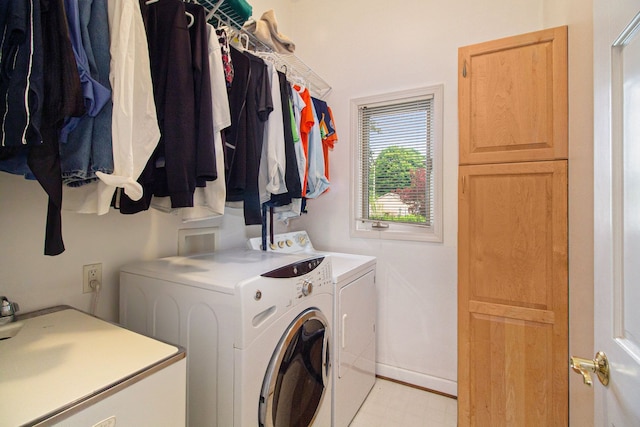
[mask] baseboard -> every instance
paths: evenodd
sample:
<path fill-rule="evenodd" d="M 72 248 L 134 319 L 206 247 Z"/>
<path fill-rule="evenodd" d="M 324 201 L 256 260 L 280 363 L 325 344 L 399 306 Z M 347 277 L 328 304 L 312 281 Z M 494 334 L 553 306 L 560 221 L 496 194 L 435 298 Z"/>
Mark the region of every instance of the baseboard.
<path fill-rule="evenodd" d="M 376 375 L 382 378 L 412 386 L 454 398 L 457 396 L 457 382 L 432 376 L 387 365 L 376 363 Z"/>

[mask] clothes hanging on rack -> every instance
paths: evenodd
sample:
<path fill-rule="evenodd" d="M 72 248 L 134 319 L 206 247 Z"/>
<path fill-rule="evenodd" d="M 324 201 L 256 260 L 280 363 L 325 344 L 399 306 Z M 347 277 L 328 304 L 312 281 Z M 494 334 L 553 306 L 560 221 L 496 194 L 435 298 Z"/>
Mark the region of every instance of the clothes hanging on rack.
<path fill-rule="evenodd" d="M 196 186 L 204 187 L 207 181 L 215 181 L 218 177 L 213 132 L 213 121 L 210 68 L 209 63 L 209 53 L 206 17 L 204 7 L 191 3 L 184 3 L 185 11 L 194 15 L 194 20 L 189 29 L 192 57 L 192 66 L 194 75 L 193 90 L 195 97 L 195 110 L 194 114 L 196 130 Z"/>
<path fill-rule="evenodd" d="M 111 90 L 93 78 L 88 58 L 86 48 L 91 46 L 90 43 L 85 45 L 83 38 L 81 29 L 82 25 L 80 15 L 80 6 L 78 0 L 64 0 L 65 9 L 71 42 L 83 92 L 85 108 L 88 115 L 94 117 L 99 113 L 111 97 Z M 60 133 L 60 140 L 66 142 L 69 133 L 74 130 L 81 118 L 77 117 L 67 117 L 65 121 L 64 125 Z M 87 35 L 86 40 L 90 39 Z"/>
<path fill-rule="evenodd" d="M 226 133 L 226 143 L 228 164 L 227 187 L 227 202 L 243 202 L 245 225 L 262 224 L 258 183 L 258 176 L 264 133 L 264 123 L 268 118 L 273 109 L 273 105 L 267 73 L 267 67 L 263 60 L 255 55 L 232 48 L 231 52 L 235 72 L 234 81 L 230 90 L 230 105 L 232 113 L 232 124 Z"/>
<path fill-rule="evenodd" d="M 222 131 L 231 125 L 231 120 L 221 48 L 216 32 L 212 25 L 207 23 L 208 53 L 211 87 L 210 95 L 213 105 L 213 130 L 215 153 L 216 169 L 218 173 L 218 179 L 206 182 L 206 186 L 194 189 L 194 206 L 190 208 L 180 208 L 183 222 L 199 221 L 214 218 L 224 214 L 226 194 L 226 186 L 224 174 L 225 167 Z M 173 211 L 168 198 L 154 198 L 151 206 L 165 212 Z"/>
<path fill-rule="evenodd" d="M 310 104 L 313 113 L 314 123 L 309 133 L 308 148 L 308 174 L 307 191 L 304 196 L 307 198 L 316 198 L 329 188 L 329 182 L 325 175 L 325 161 L 322 146 L 322 141 L 318 117 L 313 100 Z"/>
<path fill-rule="evenodd" d="M 39 99 L 42 103 L 40 130 L 41 139 L 10 155 L 15 160 L 22 165 L 19 169 L 36 178 L 48 196 L 47 216 L 44 251 L 45 255 L 58 255 L 65 250 L 61 228 L 62 183 L 59 153 L 59 132 L 66 116 L 80 116 L 85 113 L 79 76 L 72 50 L 62 0 L 44 0 L 42 1 L 21 1 L 11 2 L 11 8 L 21 5 L 26 7 L 27 14 L 23 16 L 28 24 L 28 28 L 26 41 L 36 50 L 41 49 L 40 59 L 33 57 L 31 73 L 42 75 L 42 92 Z M 11 72 L 11 67 L 19 64 L 11 55 L 3 55 L 1 66 L 5 71 L 2 75 L 17 75 Z M 34 112 L 30 117 L 31 122 L 27 128 L 36 126 L 38 120 Z M 5 140 L 11 133 L 6 134 L 10 127 L 4 126 L 2 130 L 2 136 Z M 5 101 L 10 108 L 21 104 L 7 99 Z M 19 120 L 12 119 L 11 125 L 19 124 Z"/>
<path fill-rule="evenodd" d="M 42 72 L 43 50 L 40 23 L 40 1 L 19 0 L 10 2 L 5 1 L 0 4 L 0 26 L 3 36 L 0 42 L 0 55 L 2 66 L 0 74 L 0 124 L 2 128 L 2 137 L 0 141 L 0 147 L 19 147 L 25 144 L 40 144 L 42 140 L 40 133 L 43 93 L 43 76 Z"/>
<path fill-rule="evenodd" d="M 266 61 L 267 69 L 267 77 L 270 87 L 270 92 L 272 99 L 273 110 L 268 118 L 265 122 L 265 128 L 260 163 L 258 183 L 260 192 L 260 203 L 264 203 L 270 200 L 272 195 L 276 195 L 286 193 L 287 189 L 285 180 L 286 162 L 284 138 L 284 125 L 282 103 L 279 79 L 277 71 L 272 63 Z"/>
<path fill-rule="evenodd" d="M 297 167 L 301 186 L 299 196 L 302 198 L 306 189 L 307 154 L 305 151 L 305 146 L 302 142 L 302 132 L 303 125 L 302 112 L 305 108 L 306 104 L 299 92 L 290 84 L 290 90 L 291 94 L 290 99 L 290 104 L 292 116 L 292 128 L 294 141 L 294 145 L 297 162 Z M 306 130 L 308 127 L 308 115 L 304 125 Z"/>
<path fill-rule="evenodd" d="M 76 43 L 81 43 L 75 58 L 82 57 L 84 62 L 79 68 L 88 113 L 80 118 L 70 118 L 61 132 L 60 152 L 63 183 L 70 186 L 81 186 L 98 179 L 96 175 L 98 171 L 109 174 L 113 172 L 113 150 L 111 134 L 112 108 L 111 87 L 109 80 L 110 59 L 109 50 L 109 38 L 107 0 L 82 0 L 77 3 L 77 11 L 79 39 Z M 67 8 L 68 16 L 74 9 Z M 85 74 L 83 83 L 81 73 Z"/>
<path fill-rule="evenodd" d="M 194 76 L 192 66 L 191 44 L 184 4 L 181 0 L 166 0 L 150 3 L 140 0 L 140 6 L 147 36 L 156 109 L 161 136 L 159 143 L 138 180 L 144 189 L 142 198 L 137 201 L 130 199 L 126 194 L 121 197 L 119 206 L 121 213 L 130 214 L 149 209 L 153 194 L 160 197 L 170 196 L 173 208 L 193 206 L 193 195 L 196 185 L 196 175 L 195 171 L 196 155 L 195 95 L 193 91 Z"/>
<path fill-rule="evenodd" d="M 205 22 L 205 11 L 200 6 L 175 0 L 162 0 L 149 3 L 145 0 L 38 0 L 18 0 L 0 3 L 1 12 L 18 3 L 43 20 L 34 19 L 34 40 L 42 33 L 42 108 L 40 125 L 34 113 L 28 123 L 15 121 L 25 137 L 40 132 L 41 144 L 0 148 L 0 169 L 37 179 L 49 197 L 44 253 L 54 255 L 63 252 L 60 208 L 80 213 L 106 214 L 112 205 L 123 213 L 137 213 L 152 206 L 166 211 L 181 209 L 183 221 L 196 221 L 224 214 L 225 203 L 242 202 L 247 225 L 262 223 L 262 204 L 284 221 L 300 215 L 305 197 L 315 197 L 317 182 L 326 183 L 326 152 L 319 148 L 330 126 L 314 115 L 314 106 L 307 89 L 297 85 L 305 100 L 293 88 L 279 61 L 269 62 L 250 52 L 232 49 L 225 62 L 223 28 L 216 30 Z M 82 117 L 63 143 L 63 124 L 77 122 L 69 117 Z M 95 160 L 102 155 L 112 158 L 112 166 L 99 166 Z M 13 132 L 3 124 L 0 135 L 4 142 Z M 68 22 L 74 23 L 75 53 L 71 41 Z M 0 23 L 5 29 L 8 14 L 1 15 Z M 101 87 L 112 92 L 105 102 Z M 3 52 L 0 65 L 5 68 L 7 55 Z M 65 1 L 72 18 L 65 17 Z M 5 103 L 10 109 L 21 104 Z M 316 153 L 325 154 L 321 163 Z M 63 175 L 68 185 L 62 186 Z"/>
<path fill-rule="evenodd" d="M 294 134 L 294 128 L 291 124 L 295 124 L 291 107 L 291 97 L 292 91 L 284 73 L 278 72 L 279 83 L 280 89 L 283 114 L 284 144 L 286 164 L 285 171 L 285 180 L 287 192 L 282 194 L 272 194 L 269 203 L 274 209 L 277 219 L 281 221 L 287 221 L 291 218 L 299 217 L 301 213 L 301 192 L 302 192 L 295 149 Z"/>
<path fill-rule="evenodd" d="M 329 177 L 329 151 L 333 149 L 338 139 L 337 133 L 336 131 L 332 112 L 325 101 L 312 97 L 312 101 L 314 105 L 320 130 L 324 160 L 324 174 L 328 181 Z"/>
<path fill-rule="evenodd" d="M 222 132 L 231 125 L 231 118 L 228 99 L 226 92 L 226 83 L 222 52 L 222 48 L 213 25 L 207 24 L 207 30 L 209 53 L 211 84 L 211 95 L 213 102 L 213 124 L 216 159 L 216 166 L 218 173 L 218 179 L 206 183 L 205 188 L 196 188 L 194 196 L 194 209 L 183 209 L 183 221 L 187 222 L 208 219 L 223 215 L 224 211 L 226 195 L 224 148 L 223 147 Z"/>
<path fill-rule="evenodd" d="M 0 170 L 11 173 L 21 175 L 29 179 L 36 179 L 27 165 L 28 146 L 43 143 L 40 130 L 42 117 L 44 83 L 42 70 L 43 50 L 41 30 L 31 18 L 33 6 L 30 0 L 0 3 L 0 32 L 4 35 L 0 41 Z M 41 14 L 36 14 L 39 20 Z M 38 65 L 32 68 L 31 64 Z"/>
<path fill-rule="evenodd" d="M 303 166 L 304 170 L 304 177 L 302 181 L 302 197 L 306 196 L 307 192 L 308 180 L 309 150 L 309 137 L 315 122 L 310 94 L 307 88 L 296 84 L 292 87 L 299 95 L 302 103 L 296 103 L 296 107 L 300 107 L 299 117 L 300 122 L 298 127 L 300 134 L 301 153 L 303 153 L 304 162 Z"/>
<path fill-rule="evenodd" d="M 63 209 L 80 213 L 104 215 L 108 213 L 117 187 L 134 201 L 142 198 L 143 190 L 137 180 L 158 143 L 160 135 L 154 100 L 147 39 L 138 0 L 122 0 L 117 2 L 107 1 L 110 43 L 109 47 L 110 61 L 109 79 L 112 85 L 113 108 L 110 133 L 112 138 L 114 169 L 112 175 L 96 171 L 99 181 L 78 188 L 64 187 Z"/>
<path fill-rule="evenodd" d="M 283 72 L 278 72 L 279 86 L 281 97 L 283 116 L 284 139 L 286 163 L 285 176 L 285 181 L 288 192 L 286 193 L 292 198 L 300 198 L 302 188 L 297 166 L 298 162 L 296 157 L 295 146 L 296 141 L 299 141 L 298 132 L 294 127 L 295 121 L 292 108 L 292 88 Z"/>
<path fill-rule="evenodd" d="M 226 30 L 221 28 L 222 29 L 216 29 L 216 33 L 221 50 L 224 74 L 227 87 L 230 87 L 232 83 L 234 74 L 233 65 L 231 60 L 231 56 L 230 47 Z"/>

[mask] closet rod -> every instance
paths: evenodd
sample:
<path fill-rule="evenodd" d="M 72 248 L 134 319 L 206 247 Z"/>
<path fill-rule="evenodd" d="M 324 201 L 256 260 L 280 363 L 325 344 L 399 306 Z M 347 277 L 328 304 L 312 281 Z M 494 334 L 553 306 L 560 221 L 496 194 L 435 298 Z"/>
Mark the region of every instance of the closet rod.
<path fill-rule="evenodd" d="M 302 80 L 303 84 L 307 87 L 316 98 L 323 99 L 327 96 L 332 89 L 330 85 L 317 74 L 299 58 L 294 54 L 285 54 L 276 52 L 270 47 L 260 40 L 253 34 L 244 29 L 241 23 L 242 19 L 239 15 L 228 12 L 220 8 L 225 0 L 197 0 L 207 11 L 207 21 L 218 27 L 224 24 L 231 29 L 238 35 L 246 35 L 253 50 L 261 56 L 267 56 L 271 58 L 279 70 L 284 72 L 291 81 L 296 82 Z"/>

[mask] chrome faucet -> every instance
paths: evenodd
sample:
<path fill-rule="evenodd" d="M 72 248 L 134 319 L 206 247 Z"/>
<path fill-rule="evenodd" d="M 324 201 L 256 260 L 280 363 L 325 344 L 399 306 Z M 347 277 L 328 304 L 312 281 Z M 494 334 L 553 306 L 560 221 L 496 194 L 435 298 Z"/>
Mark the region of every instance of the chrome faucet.
<path fill-rule="evenodd" d="M 5 296 L 0 296 L 0 325 L 2 325 L 15 321 L 15 314 L 19 311 L 19 307 L 17 303 L 13 303 L 8 300 Z"/>

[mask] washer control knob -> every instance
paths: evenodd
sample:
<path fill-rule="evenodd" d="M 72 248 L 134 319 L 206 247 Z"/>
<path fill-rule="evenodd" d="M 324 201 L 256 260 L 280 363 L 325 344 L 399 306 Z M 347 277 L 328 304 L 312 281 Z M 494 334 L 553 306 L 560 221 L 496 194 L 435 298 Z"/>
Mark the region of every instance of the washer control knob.
<path fill-rule="evenodd" d="M 260 290 L 256 290 L 254 297 L 255 300 L 257 301 L 261 300 L 262 296 L 262 292 Z"/>
<path fill-rule="evenodd" d="M 289 248 L 290 247 L 293 245 L 293 241 L 289 239 L 286 240 L 286 244 Z"/>
<path fill-rule="evenodd" d="M 313 285 L 311 281 L 305 280 L 302 284 L 301 292 L 305 297 L 312 293 L 313 289 Z"/>
<path fill-rule="evenodd" d="M 272 250 L 276 250 L 277 249 L 277 245 L 274 243 L 270 243 L 269 246 Z"/>

